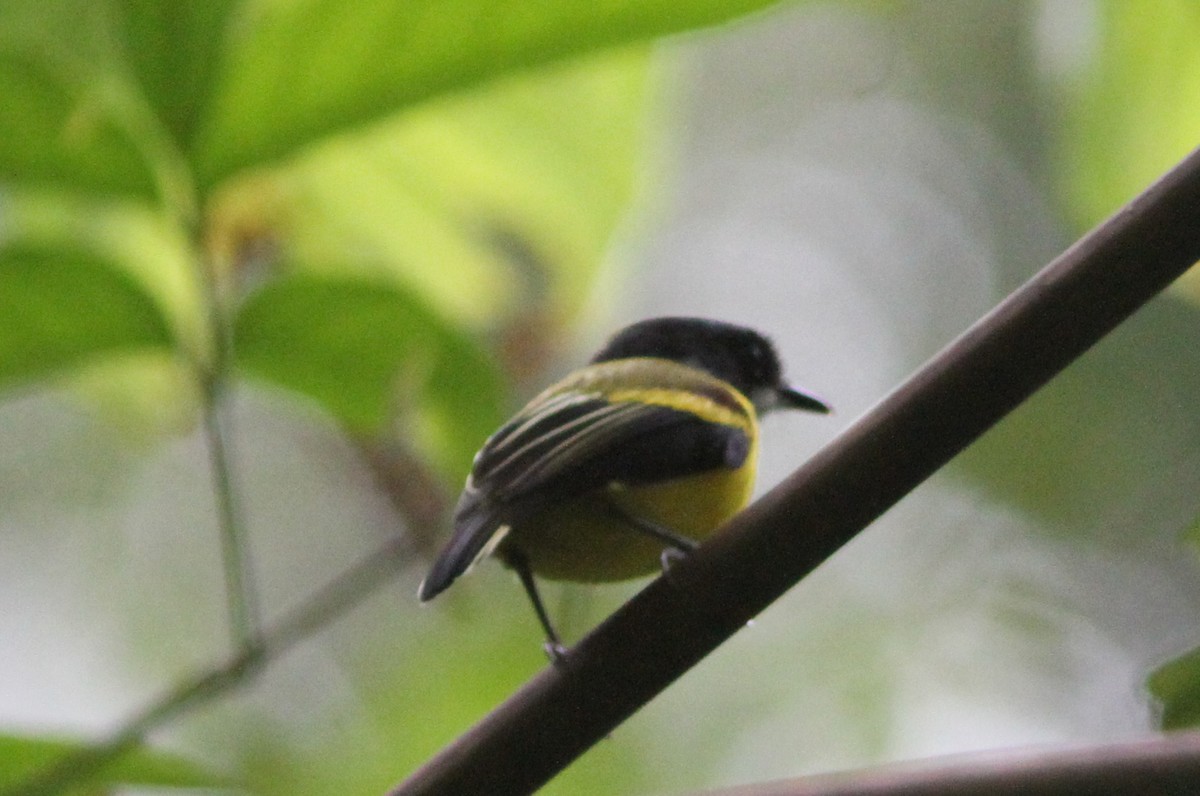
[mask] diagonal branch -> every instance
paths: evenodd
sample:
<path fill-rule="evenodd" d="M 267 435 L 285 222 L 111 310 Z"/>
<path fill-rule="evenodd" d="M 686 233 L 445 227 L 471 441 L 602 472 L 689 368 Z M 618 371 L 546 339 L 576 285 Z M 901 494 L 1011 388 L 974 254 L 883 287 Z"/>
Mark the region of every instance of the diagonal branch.
<path fill-rule="evenodd" d="M 549 667 L 390 794 L 527 794 L 543 784 L 704 657 L 1162 289 L 1200 258 L 1200 149 L 1143 194 L 1071 247 L 930 361 L 771 492 L 728 523 L 724 530 L 653 583 L 577 644 L 561 665 Z"/>

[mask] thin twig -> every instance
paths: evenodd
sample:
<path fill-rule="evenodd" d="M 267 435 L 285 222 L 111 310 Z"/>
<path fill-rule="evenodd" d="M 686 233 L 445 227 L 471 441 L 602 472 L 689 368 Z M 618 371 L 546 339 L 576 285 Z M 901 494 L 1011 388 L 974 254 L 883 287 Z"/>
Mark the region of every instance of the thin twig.
<path fill-rule="evenodd" d="M 770 493 L 737 516 L 716 536 L 655 581 L 577 644 L 560 664 L 548 668 L 392 791 L 392 796 L 420 794 L 525 794 L 541 786 L 753 618 L 1200 258 L 1200 150 L 1122 210 L 1069 249 L 934 358 Z"/>
<path fill-rule="evenodd" d="M 3 796 L 50 796 L 73 784 L 89 781 L 115 760 L 140 745 L 148 734 L 196 706 L 209 701 L 251 681 L 252 675 L 268 663 L 350 610 L 415 558 L 407 537 L 398 537 L 389 541 L 342 572 L 272 627 L 265 629 L 254 642 L 245 646 L 225 663 L 183 681 L 125 721 L 105 739 L 64 757 L 29 780 L 5 792 Z"/>
<path fill-rule="evenodd" d="M 228 416 L 220 387 L 212 387 L 206 397 L 207 404 L 204 410 L 204 428 L 215 497 L 230 628 L 237 649 L 247 649 L 255 645 L 259 625 L 256 590 L 250 565 L 245 529 L 239 505 L 226 436 Z"/>
<path fill-rule="evenodd" d="M 202 384 L 203 421 L 215 497 L 230 630 L 235 650 L 246 650 L 255 645 L 260 623 L 253 569 L 250 559 L 245 525 L 239 503 L 226 434 L 230 419 L 227 397 L 233 350 L 228 295 L 230 288 L 223 281 L 220 270 L 212 258 L 205 255 L 200 261 L 198 270 L 202 283 L 212 338 L 211 361 L 206 365 L 198 363 L 197 367 Z"/>

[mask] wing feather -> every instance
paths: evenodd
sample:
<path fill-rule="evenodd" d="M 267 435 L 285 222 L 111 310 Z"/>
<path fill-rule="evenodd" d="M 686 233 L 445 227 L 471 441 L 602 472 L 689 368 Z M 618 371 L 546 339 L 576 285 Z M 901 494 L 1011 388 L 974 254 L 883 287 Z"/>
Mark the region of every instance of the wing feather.
<path fill-rule="evenodd" d="M 635 485 L 667 481 L 722 467 L 735 468 L 743 463 L 750 447 L 746 427 L 715 422 L 685 409 L 636 401 L 609 401 L 597 392 L 568 390 L 538 398 L 491 437 L 476 456 L 467 484 L 454 513 L 454 533 L 421 586 L 419 597 L 425 601 L 440 593 L 515 526 L 548 503 L 568 498 L 617 482 Z"/>

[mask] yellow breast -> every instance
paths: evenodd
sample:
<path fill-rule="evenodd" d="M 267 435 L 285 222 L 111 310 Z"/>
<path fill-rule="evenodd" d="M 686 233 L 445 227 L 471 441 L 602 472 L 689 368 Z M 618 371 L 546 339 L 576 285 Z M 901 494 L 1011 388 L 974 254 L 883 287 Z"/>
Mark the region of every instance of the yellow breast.
<path fill-rule="evenodd" d="M 621 580 L 652 574 L 661 568 L 662 543 L 633 528 L 611 508 L 614 502 L 622 511 L 701 542 L 746 505 L 752 493 L 756 471 L 758 429 L 754 409 L 742 395 L 728 385 L 692 368 L 678 366 L 669 373 L 673 381 L 663 384 L 663 369 L 654 367 L 655 384 L 638 385 L 636 372 L 611 373 L 623 389 L 611 389 L 609 385 L 571 384 L 572 389 L 602 386 L 609 401 L 636 400 L 690 412 L 706 420 L 740 428 L 748 434 L 751 444 L 743 465 L 735 469 L 719 469 L 651 485 L 631 486 L 611 483 L 606 489 L 561 502 L 511 529 L 510 538 L 527 556 L 535 574 L 549 579 L 593 582 Z M 606 375 L 593 373 L 588 377 L 594 382 Z"/>

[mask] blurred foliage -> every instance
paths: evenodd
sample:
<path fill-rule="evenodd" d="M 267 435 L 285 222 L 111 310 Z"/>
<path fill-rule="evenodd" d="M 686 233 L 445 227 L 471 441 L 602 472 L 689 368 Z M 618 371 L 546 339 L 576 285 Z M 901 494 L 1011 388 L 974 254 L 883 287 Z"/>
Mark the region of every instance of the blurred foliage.
<path fill-rule="evenodd" d="M 1200 447 L 1200 424 L 1187 422 L 1195 415 L 1190 397 L 1200 391 L 1200 359 L 1190 355 L 1196 322 L 1196 310 L 1178 302 L 1150 305 L 1002 421 L 959 459 L 961 465 L 1007 502 L 1038 518 L 1050 532 L 1068 535 L 1087 534 L 1119 546 L 1136 542 L 1138 534 L 1129 528 L 1127 517 L 1136 515 L 1136 507 L 1156 504 L 1155 495 L 1171 495 L 1174 489 L 1184 489 L 1195 474 L 1172 465 Z"/>
<path fill-rule="evenodd" d="M 287 717 L 250 735 L 249 745 L 239 751 L 238 769 L 246 772 L 247 785 L 254 793 L 273 794 L 381 793 L 396 785 L 399 774 L 415 770 L 465 729 L 516 691 L 544 659 L 536 629 L 529 625 L 527 633 L 513 631 L 528 626 L 528 607 L 520 602 L 494 599 L 504 584 L 496 582 L 490 595 L 467 595 L 454 613 L 485 615 L 489 621 L 477 623 L 450 622 L 454 640 L 447 642 L 447 621 L 404 627 L 405 644 L 398 650 L 388 633 L 366 638 L 344 664 L 355 673 L 354 682 L 371 683 L 371 691 L 355 704 L 352 720 L 341 726 L 317 725 L 301 743 L 321 748 L 321 755 L 298 755 L 295 740 L 288 738 Z M 622 730 L 569 768 L 546 790 L 573 793 L 593 793 L 600 787 L 614 793 L 636 792 L 655 762 L 638 752 L 646 741 L 642 733 Z"/>
<path fill-rule="evenodd" d="M 1190 0 L 1144 0 L 1135 4 L 1119 0 L 1099 0 L 1094 39 L 1095 54 L 1073 78 L 1064 124 L 1059 137 L 1063 191 L 1076 222 L 1082 230 L 1091 227 L 1123 205 L 1198 145 L 1200 138 L 1200 52 L 1195 43 L 1200 37 L 1200 6 Z M 1194 269 L 1176 287 L 1195 301 L 1200 301 L 1200 273 Z"/>
<path fill-rule="evenodd" d="M 199 767 L 177 755 L 136 749 L 94 777 L 89 784 L 95 792 L 125 786 L 186 789 L 205 788 L 221 789 L 230 786 L 228 781 L 202 771 Z M 0 793 L 18 785 L 29 777 L 39 773 L 66 755 L 83 751 L 88 748 L 76 742 L 0 734 Z"/>
<path fill-rule="evenodd" d="M 595 289 L 610 242 L 655 165 L 643 153 L 661 116 L 661 79 L 650 41 L 773 4 L 764 0 L 603 0 L 587 4 L 506 0 L 212 0 L 5 0 L 0 13 L 0 311 L 0 389 L 15 397 L 38 385 L 69 385 L 107 415 L 145 436 L 193 430 L 212 374 L 274 389 L 317 407 L 355 441 L 403 439 L 441 479 L 455 481 L 506 407 L 511 379 L 542 368 Z M 1080 229 L 1110 213 L 1178 159 L 1200 139 L 1200 12 L 1188 0 L 1099 0 L 1090 48 L 1050 92 L 1026 53 L 1040 4 L 855 3 L 897 18 L 912 48 L 908 90 L 939 111 L 983 124 L 1044 172 L 1062 163 L 1058 187 Z M 1115 541 L 1131 536 L 1128 504 L 1149 505 L 1191 475 L 1171 465 L 1200 442 L 1160 419 L 1193 413 L 1200 372 L 1190 351 L 1195 312 L 1163 304 L 1145 313 L 970 450 L 959 473 L 1063 535 L 1104 524 Z M 261 793 L 373 792 L 394 781 L 502 698 L 540 661 L 526 606 L 465 594 L 445 598 L 451 616 L 482 615 L 450 648 L 408 615 L 401 631 L 364 630 L 368 648 L 348 652 L 351 683 L 379 683 L 373 693 L 350 695 L 358 710 L 348 730 L 319 718 L 298 741 L 265 717 L 238 733 L 238 775 Z M 658 764 L 640 749 L 655 740 L 640 728 L 625 728 L 549 787 L 563 793 L 654 787 Z M 1149 683 L 1170 727 L 1195 722 L 1200 669 L 1194 652 L 1156 672 Z M 137 751 L 95 782 L 187 787 L 219 784 L 171 757 Z M 57 740 L 0 737 L 0 785 L 14 782 L 73 748 Z M 838 705 L 869 714 L 893 668 L 886 660 L 870 684 Z M 847 657 L 870 660 L 875 633 L 859 642 Z M 872 748 L 883 749 L 883 721 L 873 714 Z M 842 658 L 811 664 L 841 672 Z"/>
<path fill-rule="evenodd" d="M 426 441 L 426 453 L 450 481 L 465 472 L 480 441 L 498 425 L 504 400 L 496 367 L 485 351 L 432 312 L 423 303 L 393 286 L 362 280 L 297 274 L 269 283 L 250 295 L 239 309 L 234 325 L 238 367 L 247 373 L 314 399 L 354 432 L 369 436 L 386 435 L 391 417 L 405 421 L 403 438 Z M 291 355 L 297 350 L 305 352 L 303 358 Z"/>
<path fill-rule="evenodd" d="M 500 80 L 487 91 L 441 97 L 350 137 L 336 137 L 285 168 L 233 182 L 216 199 L 214 236 L 232 242 L 248 237 L 247 222 L 283 234 L 290 267 L 307 270 L 349 269 L 395 277 L 451 319 L 477 327 L 547 302 L 560 323 L 575 313 L 587 295 L 606 246 L 637 187 L 645 160 L 640 156 L 655 74 L 648 50 L 638 47 L 541 70 L 536 76 Z M 355 252 L 354 262 L 346 263 L 346 251 Z"/>
<path fill-rule="evenodd" d="M 11 245 L 0 248 L 0 315 L 5 319 L 0 340 L 0 389 L 44 377 L 81 364 L 92 356 L 152 349 L 169 349 L 173 343 L 167 326 L 155 303 L 128 277 L 100 257 L 88 252 Z"/>
<path fill-rule="evenodd" d="M 719 21 L 770 4 L 764 0 L 693 0 L 687 3 L 607 1 L 578 5 L 545 0 L 506 0 L 484 4 L 471 0 L 420 0 L 401 4 L 367 0 L 315 0 L 297 3 L 248 3 L 227 19 L 224 31 L 231 46 L 222 58 L 221 78 L 208 88 L 205 118 L 187 118 L 176 134 L 187 143 L 201 185 L 208 185 L 248 167 L 286 156 L 314 142 L 377 121 L 400 107 L 519 69 Z M 163 49 L 171 46 L 171 39 L 162 38 Z"/>
<path fill-rule="evenodd" d="M 1094 57 L 1076 78 L 1075 95 L 1061 137 L 1066 175 L 1063 183 L 1076 219 L 1084 229 L 1097 223 L 1143 189 L 1196 146 L 1200 125 L 1200 105 L 1191 100 L 1200 96 L 1200 51 L 1194 45 L 1200 35 L 1200 7 L 1188 0 L 1149 0 L 1136 4 L 1113 0 L 1100 0 L 1096 24 Z"/>
<path fill-rule="evenodd" d="M 634 192 L 652 69 L 643 47 L 496 83 L 489 90 L 432 101 L 405 114 L 404 106 L 528 66 L 734 15 L 740 4 L 661 4 L 641 8 L 537 9 L 382 3 L 127 3 L 15 2 L 5 6 L 0 48 L 16 91 L 0 113 L 0 131 L 19 144 L 0 153 L 0 181 L 8 195 L 4 237 L 93 246 L 129 273 L 181 333 L 180 346 L 198 367 L 210 364 L 213 335 L 204 292 L 214 270 L 236 293 L 293 269 L 377 277 L 379 291 L 395 284 L 395 303 L 423 302 L 425 319 L 443 318 L 442 335 L 458 335 L 455 351 L 469 351 L 478 335 L 519 312 L 520 299 L 542 298 L 550 335 L 578 310 L 611 234 Z M 438 363 L 437 377 L 478 385 L 495 371 L 469 356 Z M 111 403 L 138 407 L 148 365 L 139 376 L 107 392 Z M 308 354 L 298 343 L 280 351 L 302 369 Z M 425 418 L 450 416 L 458 406 L 422 405 Z M 105 355 L 98 349 L 75 351 L 78 366 Z M 433 450 L 444 442 L 444 430 L 419 442 Z M 420 422 L 409 429 L 435 431 L 437 422 Z M 348 419 L 343 405 L 328 407 L 337 418 Z M 173 399 L 193 407 L 186 388 Z M 499 382 L 483 387 L 483 395 L 498 395 Z M 165 371 L 158 383 L 179 383 Z M 377 394 L 376 405 L 397 403 Z"/>
<path fill-rule="evenodd" d="M 1179 436 L 1180 424 L 1164 421 L 1183 412 L 1195 416 L 1193 396 L 1200 387 L 1200 366 L 1193 355 L 1196 314 L 1161 306 L 1148 309 L 1159 323 L 1142 315 L 1129 323 L 1138 331 L 1120 333 L 1037 396 L 1022 413 L 993 432 L 1051 459 L 1053 467 L 1029 469 L 1019 462 L 1021 446 L 997 444 L 985 450 L 1008 450 L 1007 461 L 992 461 L 990 483 L 999 483 L 1026 508 L 1048 513 L 1058 524 L 1071 524 L 1062 507 L 1109 505 L 1109 515 L 1121 515 L 1117 502 L 1125 502 L 1127 517 L 1165 485 L 1190 482 L 1194 475 L 1173 466 L 1183 451 L 1200 444 L 1195 434 Z M 1092 55 L 1067 81 L 1063 125 L 1058 135 L 1061 191 L 1080 230 L 1091 227 L 1119 208 L 1200 143 L 1200 6 L 1188 0 L 1155 0 L 1134 4 L 1116 0 L 1099 0 L 1091 41 Z M 1147 683 L 1162 708 L 1162 727 L 1172 729 L 1200 724 L 1200 655 L 1195 650 L 1157 669 Z M 1194 268 L 1172 287 L 1178 294 L 1200 304 L 1200 269 Z M 1057 500 L 1064 489 L 1084 491 L 1076 501 Z M 1109 541 L 1116 542 L 1131 529 L 1114 526 Z"/>
<path fill-rule="evenodd" d="M 1166 730 L 1173 730 L 1200 727 L 1200 648 L 1196 648 L 1157 669 L 1148 679 L 1148 685 L 1151 693 L 1161 706 L 1161 726 Z"/>
<path fill-rule="evenodd" d="M 1163 665 L 1150 675 L 1147 682 L 1150 693 L 1158 702 L 1160 709 L 1159 719 L 1163 729 L 1170 730 L 1200 727 L 1200 647 L 1196 647 Z M 1189 527 L 1184 536 L 1184 541 L 1195 555 L 1200 556 L 1200 518 Z"/>
<path fill-rule="evenodd" d="M 582 307 L 613 232 L 639 187 L 648 105 L 657 78 L 645 42 L 770 4 L 764 0 L 711 0 L 597 3 L 345 0 L 215 2 L 12 0 L 0 8 L 0 80 L 7 88 L 0 115 L 0 315 L 0 389 L 66 382 L 128 428 L 179 433 L 197 420 L 209 380 L 240 374 L 315 402 L 358 441 L 403 439 L 443 478 L 456 481 L 507 402 L 503 375 L 485 341 L 514 325 L 553 338 Z M 121 781 L 183 786 L 209 784 L 146 753 L 126 758 Z M 2 758 L 25 767 L 6 771 L 16 778 L 68 749 L 55 741 L 10 741 Z M 232 337 L 232 362 L 220 341 Z"/>

